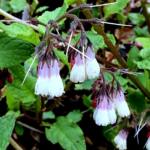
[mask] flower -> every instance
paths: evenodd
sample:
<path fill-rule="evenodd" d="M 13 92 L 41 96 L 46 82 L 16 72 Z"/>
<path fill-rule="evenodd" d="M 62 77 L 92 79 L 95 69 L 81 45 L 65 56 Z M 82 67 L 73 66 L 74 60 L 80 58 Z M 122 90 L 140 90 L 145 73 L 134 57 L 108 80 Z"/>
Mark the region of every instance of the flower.
<path fill-rule="evenodd" d="M 150 134 L 149 136 L 150 133 L 148 133 L 148 138 L 146 143 L 145 146 L 147 150 L 150 150 Z"/>
<path fill-rule="evenodd" d="M 130 115 L 130 111 L 127 103 L 125 99 L 125 97 L 123 92 L 120 88 L 117 92 L 116 96 L 114 97 L 114 101 L 115 107 L 119 116 L 122 117 L 128 117 Z"/>
<path fill-rule="evenodd" d="M 56 97 L 54 96 L 58 97 L 61 96 L 64 92 L 64 88 L 62 80 L 59 73 L 60 71 L 59 65 L 57 60 L 55 59 L 51 59 L 50 63 L 48 64 L 46 60 L 40 62 L 38 66 L 38 77 L 35 87 L 35 94 L 45 96 Z"/>
<path fill-rule="evenodd" d="M 77 54 L 75 58 L 75 62 L 72 68 L 70 75 L 70 80 L 75 83 L 81 82 L 85 81 L 86 77 L 85 66 L 83 59 L 82 59 L 80 54 Z"/>
<path fill-rule="evenodd" d="M 88 79 L 92 79 L 98 77 L 100 73 L 100 68 L 98 63 L 95 57 L 95 53 L 93 52 L 92 47 L 88 46 L 86 53 L 86 57 L 87 56 L 90 58 L 86 58 L 86 69 L 87 77 Z"/>
<path fill-rule="evenodd" d="M 108 124 L 113 124 L 115 123 L 117 118 L 115 110 L 114 105 L 108 98 L 107 96 L 103 96 L 103 99 L 100 101 L 95 110 L 93 116 L 94 119 L 96 124 L 100 126 L 100 125 L 105 126 L 110 125 Z"/>
<path fill-rule="evenodd" d="M 114 139 L 114 141 L 116 145 L 119 150 L 126 150 L 127 148 L 127 140 L 128 132 L 123 129 L 122 129 Z"/>

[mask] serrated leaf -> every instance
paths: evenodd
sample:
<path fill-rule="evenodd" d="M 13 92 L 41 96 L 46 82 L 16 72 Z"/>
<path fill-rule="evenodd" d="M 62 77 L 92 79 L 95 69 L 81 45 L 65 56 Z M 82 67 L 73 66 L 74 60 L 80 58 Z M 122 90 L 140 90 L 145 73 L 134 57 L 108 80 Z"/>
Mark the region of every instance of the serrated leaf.
<path fill-rule="evenodd" d="M 28 5 L 27 4 L 26 0 L 11 0 L 10 3 L 10 5 L 14 13 L 15 12 L 16 13 L 21 11 L 25 9 L 24 8 Z"/>
<path fill-rule="evenodd" d="M 9 141 L 12 134 L 14 128 L 17 115 L 15 112 L 9 111 L 11 112 L 9 112 L 4 116 L 0 117 L 0 138 L 1 136 L 0 145 L 0 150 L 6 150 L 8 145 L 9 145 Z"/>
<path fill-rule="evenodd" d="M 32 53 L 34 50 L 34 49 L 33 45 L 29 43 L 19 39 L 9 37 L 1 33 L 0 34 L 0 68 L 4 68 L 12 66 L 17 65 L 24 61 L 28 58 L 29 58 Z"/>
<path fill-rule="evenodd" d="M 46 128 L 46 135 L 47 139 L 53 143 L 54 144 L 59 143 L 62 147 L 63 149 L 68 150 L 86 150 L 86 147 L 84 138 L 83 133 L 79 126 L 78 125 L 74 123 L 69 121 L 68 118 L 61 116 L 62 117 L 58 117 L 56 122 L 53 124 L 52 124 L 50 128 Z"/>
<path fill-rule="evenodd" d="M 16 66 L 11 68 L 10 69 L 10 70 L 12 73 L 14 79 L 13 83 L 8 85 L 7 87 L 6 94 L 7 102 L 9 109 L 19 109 L 18 108 L 16 108 L 16 104 L 19 108 L 20 106 L 20 105 L 25 108 L 27 109 L 31 109 L 32 107 L 32 111 L 39 111 L 40 109 L 40 101 L 34 93 L 34 88 L 36 80 L 37 79 L 29 75 L 26 80 L 24 84 L 25 85 L 21 85 L 22 82 L 24 78 L 25 74 L 24 70 L 22 66 Z"/>
<path fill-rule="evenodd" d="M 71 112 L 66 116 L 71 122 L 72 122 L 76 123 L 80 121 L 81 120 L 83 115 L 80 111 L 81 110 L 75 110 Z"/>
<path fill-rule="evenodd" d="M 15 37 L 29 42 L 35 45 L 38 45 L 40 41 L 39 36 L 39 34 L 35 32 L 32 28 L 22 24 L 18 23 L 13 23 L 9 25 L 6 25 L 1 22 L 0 23 L 0 29 L 2 29 L 7 35 L 11 37 Z"/>
<path fill-rule="evenodd" d="M 139 43 L 144 47 L 142 48 L 150 48 L 150 38 L 148 37 L 139 37 L 134 40 Z"/>
<path fill-rule="evenodd" d="M 125 8 L 130 0 L 117 0 L 115 4 L 111 4 L 107 6 L 104 7 L 104 13 L 105 17 L 108 17 L 112 15 L 113 14 L 122 12 L 124 8 Z"/>
<path fill-rule="evenodd" d="M 52 11 L 46 11 L 40 16 L 38 18 L 39 21 L 45 24 L 47 24 L 49 20 L 55 20 L 59 17 L 65 13 L 68 7 L 65 2 L 64 5 L 61 7 L 59 7 Z"/>

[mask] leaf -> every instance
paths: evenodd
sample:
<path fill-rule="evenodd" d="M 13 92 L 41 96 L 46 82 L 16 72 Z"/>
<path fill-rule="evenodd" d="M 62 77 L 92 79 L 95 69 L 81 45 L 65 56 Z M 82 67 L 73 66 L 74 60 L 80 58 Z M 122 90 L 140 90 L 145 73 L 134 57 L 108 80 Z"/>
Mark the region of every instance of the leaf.
<path fill-rule="evenodd" d="M 139 54 L 143 59 L 149 58 L 150 56 L 150 48 L 145 48 L 141 50 Z"/>
<path fill-rule="evenodd" d="M 150 70 L 150 58 L 147 58 L 149 59 L 145 59 L 140 61 L 135 61 L 135 63 L 136 63 L 138 68 L 141 69 L 146 69 Z"/>
<path fill-rule="evenodd" d="M 47 111 L 49 112 L 43 112 L 43 117 L 42 115 L 43 120 L 50 119 L 54 119 L 55 118 L 55 114 L 51 111 Z"/>
<path fill-rule="evenodd" d="M 10 11 L 11 9 L 9 4 L 9 0 L 0 0 L 0 8 L 6 11 Z"/>
<path fill-rule="evenodd" d="M 139 60 L 139 51 L 137 47 L 132 47 L 129 52 L 128 55 L 127 63 L 129 67 L 129 68 L 134 69 L 136 68 L 136 64 L 135 61 Z"/>
<path fill-rule="evenodd" d="M 134 40 L 139 43 L 144 47 L 142 48 L 149 48 L 150 46 L 150 38 L 148 37 L 139 37 Z"/>
<path fill-rule="evenodd" d="M 93 45 L 95 49 L 96 52 L 99 48 L 104 48 L 105 46 L 104 40 L 102 36 L 97 34 L 98 33 L 96 33 L 92 31 L 87 31 L 86 34 L 87 32 L 87 36 Z"/>
<path fill-rule="evenodd" d="M 92 106 L 92 104 L 91 95 L 88 96 L 84 95 L 83 96 L 83 103 L 87 108 L 88 106 L 88 108 Z"/>
<path fill-rule="evenodd" d="M 34 49 L 33 45 L 29 43 L 22 40 L 21 40 L 14 38 L 9 37 L 1 33 L 0 34 L 0 68 L 8 67 L 12 66 L 17 65 L 26 60 L 32 53 Z"/>
<path fill-rule="evenodd" d="M 127 101 L 131 109 L 137 113 L 139 113 L 143 112 L 146 108 L 145 96 L 144 95 L 143 96 L 141 92 L 137 91 L 132 91 L 128 94 Z"/>
<path fill-rule="evenodd" d="M 55 54 L 62 62 L 64 64 L 70 69 L 70 66 L 68 61 L 68 57 L 65 55 L 63 51 L 57 50 L 55 48 L 54 54 L 55 52 Z"/>
<path fill-rule="evenodd" d="M 145 21 L 145 19 L 143 15 L 138 13 L 129 13 L 129 16 L 128 14 L 129 20 L 133 23 L 131 24 L 138 25 L 139 25 L 139 26 L 143 24 Z"/>
<path fill-rule="evenodd" d="M 2 29 L 7 35 L 11 37 L 15 37 L 29 42 L 35 45 L 38 45 L 40 41 L 39 36 L 39 34 L 35 32 L 32 28 L 22 24 L 18 23 L 13 23 L 9 25 L 6 25 L 0 22 L 0 29 Z"/>
<path fill-rule="evenodd" d="M 79 122 L 82 118 L 82 112 L 81 114 L 80 110 L 75 110 L 71 112 L 66 116 L 68 119 L 69 120 L 74 123 L 75 123 Z"/>
<path fill-rule="evenodd" d="M 73 4 L 76 3 L 76 0 L 65 0 L 65 2 L 68 6 Z M 86 3 L 87 0 L 81 0 L 80 3 Z"/>
<path fill-rule="evenodd" d="M 61 116 L 62 117 L 58 117 L 56 122 L 53 124 L 52 124 L 50 128 L 46 128 L 46 135 L 47 139 L 53 143 L 54 144 L 59 143 L 62 147 L 63 149 L 68 150 L 86 150 L 86 147 L 84 138 L 83 133 L 79 126 L 76 124 L 72 122 L 71 123 L 69 119 L 68 121 L 68 118 Z"/>
<path fill-rule="evenodd" d="M 37 79 L 29 75 L 26 80 L 24 84 L 25 85 L 21 85 L 22 82 L 24 78 L 25 74 L 24 70 L 22 66 L 16 66 L 11 68 L 10 69 L 10 70 L 12 73 L 14 80 L 15 81 L 11 84 L 8 84 L 6 92 L 7 103 L 10 110 L 11 109 L 15 110 L 19 109 L 20 105 L 26 109 L 31 109 L 32 107 L 32 111 L 40 111 L 40 101 L 34 93 L 34 88 L 36 80 Z"/>
<path fill-rule="evenodd" d="M 9 112 L 4 116 L 0 117 L 0 138 L 1 136 L 0 145 L 0 150 L 6 150 L 8 145 L 9 145 L 9 141 L 13 131 L 15 124 L 16 118 L 18 115 L 19 114 L 11 111 Z"/>
<path fill-rule="evenodd" d="M 45 24 L 47 24 L 49 20 L 55 20 L 59 18 L 57 17 L 59 17 L 65 13 L 68 7 L 64 2 L 64 5 L 61 7 L 59 7 L 52 11 L 46 11 L 40 16 L 38 18 L 39 21 Z"/>
<path fill-rule="evenodd" d="M 27 5 L 27 4 L 26 0 L 11 0 L 10 3 L 10 5 L 14 13 L 20 12 L 20 11 L 24 10 Z"/>
<path fill-rule="evenodd" d="M 119 13 L 123 11 L 123 10 L 127 5 L 129 1 L 130 0 L 117 0 L 115 4 L 112 4 L 104 7 L 104 16 L 107 17 L 111 16 L 113 14 Z"/>
<path fill-rule="evenodd" d="M 75 84 L 75 90 L 91 90 L 93 82 L 95 81 L 93 80 L 86 80 L 85 82 L 77 84 Z"/>

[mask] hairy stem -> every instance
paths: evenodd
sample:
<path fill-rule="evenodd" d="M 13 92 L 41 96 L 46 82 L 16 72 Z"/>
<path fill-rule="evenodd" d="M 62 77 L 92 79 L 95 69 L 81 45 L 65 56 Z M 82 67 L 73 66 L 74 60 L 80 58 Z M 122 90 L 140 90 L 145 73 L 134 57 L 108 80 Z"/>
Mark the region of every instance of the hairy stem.
<path fill-rule="evenodd" d="M 22 150 L 24 149 L 20 147 L 16 141 L 12 138 L 10 138 L 10 143 L 15 150 Z"/>

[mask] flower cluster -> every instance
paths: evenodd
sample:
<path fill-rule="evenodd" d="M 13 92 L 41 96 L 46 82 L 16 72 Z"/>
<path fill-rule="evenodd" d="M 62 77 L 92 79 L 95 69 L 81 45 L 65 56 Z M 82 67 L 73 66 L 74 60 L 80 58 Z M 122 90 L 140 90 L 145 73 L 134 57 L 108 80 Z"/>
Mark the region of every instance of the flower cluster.
<path fill-rule="evenodd" d="M 92 46 L 88 46 L 85 54 L 87 57 L 88 58 L 84 58 L 84 57 L 80 55 L 82 54 L 77 54 L 75 57 L 75 61 L 72 68 L 70 75 L 70 80 L 75 83 L 82 82 L 83 82 L 87 79 L 92 79 L 98 77 L 100 74 L 100 68 L 98 63 L 95 57 L 95 54 L 93 50 Z"/>
<path fill-rule="evenodd" d="M 93 117 L 95 121 L 96 124 L 100 126 L 100 125 L 105 126 L 116 123 L 117 118 L 116 111 L 120 117 L 127 117 L 130 115 L 130 111 L 126 101 L 125 98 L 124 94 L 120 86 L 118 85 L 116 89 L 110 90 L 109 86 L 103 85 L 101 87 L 101 84 L 105 84 L 104 83 L 96 81 L 93 88 L 93 96 L 95 100 L 96 98 L 96 108 L 94 112 Z"/>

